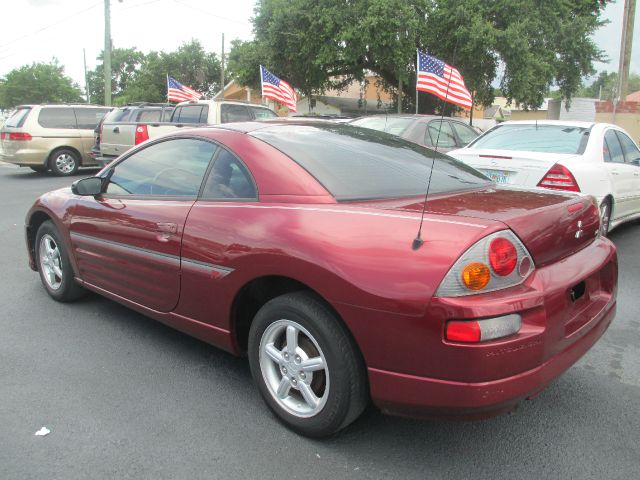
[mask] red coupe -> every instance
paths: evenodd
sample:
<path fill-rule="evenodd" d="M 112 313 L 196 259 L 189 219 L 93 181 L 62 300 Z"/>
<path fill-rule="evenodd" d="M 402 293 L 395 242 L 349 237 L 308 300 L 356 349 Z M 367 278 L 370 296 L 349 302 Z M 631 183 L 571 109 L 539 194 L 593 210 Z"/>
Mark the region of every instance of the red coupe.
<path fill-rule="evenodd" d="M 289 427 L 310 437 L 332 434 L 356 419 L 370 400 L 385 412 L 416 416 L 488 416 L 512 408 L 518 401 L 534 395 L 581 357 L 605 331 L 616 313 L 617 261 L 615 246 L 600 234 L 598 207 L 590 196 L 499 187 L 475 170 L 446 156 L 387 134 L 347 125 L 289 122 L 236 124 L 184 131 L 140 145 L 94 176 L 41 196 L 26 216 L 26 236 L 31 268 L 38 271 L 46 291 L 57 301 L 70 301 L 89 289 L 230 352 L 248 356 L 253 377 L 268 406 Z"/>

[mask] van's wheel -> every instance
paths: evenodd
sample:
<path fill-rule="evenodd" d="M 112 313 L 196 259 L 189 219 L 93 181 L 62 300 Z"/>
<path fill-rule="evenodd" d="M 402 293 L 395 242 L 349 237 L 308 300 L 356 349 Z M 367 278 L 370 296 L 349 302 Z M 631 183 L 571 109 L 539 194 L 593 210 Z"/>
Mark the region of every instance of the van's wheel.
<path fill-rule="evenodd" d="M 50 296 L 57 301 L 65 302 L 77 299 L 86 292 L 74 279 L 74 273 L 66 250 L 57 229 L 51 221 L 45 221 L 39 228 L 36 235 L 35 248 L 35 253 L 38 270 L 42 283 Z"/>
<path fill-rule="evenodd" d="M 75 174 L 78 169 L 80 160 L 78 155 L 75 151 L 68 149 L 60 149 L 53 152 L 49 161 L 49 167 L 54 174 L 58 176 L 67 176 Z"/>
<path fill-rule="evenodd" d="M 601 233 L 603 236 L 607 236 L 609 231 L 611 215 L 611 199 L 604 199 L 600 206 L 600 213 Z"/>
<path fill-rule="evenodd" d="M 313 437 L 318 437 L 330 435 L 345 427 L 359 416 L 367 404 L 368 398 L 364 363 L 350 335 L 329 307 L 311 293 L 298 292 L 280 296 L 266 303 L 257 313 L 249 331 L 248 354 L 252 375 L 266 403 L 283 423 L 300 434 Z"/>

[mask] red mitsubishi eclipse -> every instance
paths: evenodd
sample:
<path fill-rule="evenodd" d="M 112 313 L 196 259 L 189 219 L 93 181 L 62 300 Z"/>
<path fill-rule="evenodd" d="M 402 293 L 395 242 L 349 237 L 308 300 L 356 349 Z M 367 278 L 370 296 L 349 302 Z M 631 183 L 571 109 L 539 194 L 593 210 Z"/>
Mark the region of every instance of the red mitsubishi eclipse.
<path fill-rule="evenodd" d="M 499 187 L 475 170 L 448 157 L 387 134 L 346 125 L 290 122 L 237 124 L 184 131 L 143 144 L 119 158 L 94 177 L 76 181 L 72 187 L 47 193 L 38 199 L 26 217 L 26 236 L 31 268 L 38 271 L 47 293 L 57 301 L 71 301 L 89 289 L 234 354 L 248 356 L 253 377 L 266 403 L 285 425 L 304 435 L 321 436 L 334 433 L 356 419 L 369 401 L 388 413 L 416 416 L 487 416 L 512 408 L 516 403 L 535 394 L 579 359 L 605 331 L 616 313 L 617 261 L 615 245 L 600 235 L 598 208 L 590 196 Z"/>

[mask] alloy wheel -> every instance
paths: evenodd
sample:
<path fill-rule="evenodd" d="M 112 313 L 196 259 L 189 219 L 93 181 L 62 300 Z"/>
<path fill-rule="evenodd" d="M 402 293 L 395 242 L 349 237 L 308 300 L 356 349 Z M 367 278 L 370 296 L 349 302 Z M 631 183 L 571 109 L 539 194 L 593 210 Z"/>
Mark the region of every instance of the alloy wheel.
<path fill-rule="evenodd" d="M 307 418 L 318 414 L 326 404 L 330 388 L 328 367 L 325 357 L 316 340 L 303 326 L 291 320 L 282 319 L 274 322 L 263 332 L 259 348 L 259 360 L 261 373 L 269 392 L 281 408 L 298 418 Z"/>
<path fill-rule="evenodd" d="M 53 290 L 57 290 L 61 287 L 63 279 L 62 261 L 59 249 L 53 237 L 47 234 L 45 234 L 41 239 L 39 246 L 39 252 L 40 268 L 43 273 L 43 277 L 49 287 Z"/>

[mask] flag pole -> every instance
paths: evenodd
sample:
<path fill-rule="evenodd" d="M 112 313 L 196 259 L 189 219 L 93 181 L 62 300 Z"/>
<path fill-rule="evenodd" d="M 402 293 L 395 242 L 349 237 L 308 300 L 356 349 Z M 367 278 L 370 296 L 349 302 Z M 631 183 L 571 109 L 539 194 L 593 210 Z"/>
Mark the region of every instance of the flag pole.
<path fill-rule="evenodd" d="M 416 58 L 417 61 L 416 66 L 416 102 L 415 100 L 416 106 L 415 113 L 418 114 L 418 108 L 419 96 L 418 98 L 419 91 L 417 87 L 418 87 L 418 79 L 419 59 L 419 55 L 418 50 L 417 48 L 416 53 L 417 57 Z"/>
<path fill-rule="evenodd" d="M 261 82 L 261 95 L 262 103 L 265 104 L 264 90 L 263 81 L 263 66 L 261 65 L 259 65 L 259 69 Z"/>
<path fill-rule="evenodd" d="M 169 96 L 169 80 L 168 73 L 166 74 L 166 78 L 167 96 L 167 103 L 170 103 Z"/>

